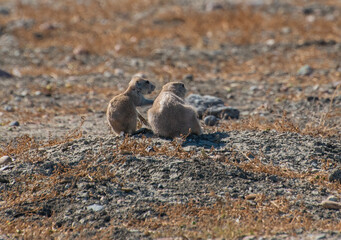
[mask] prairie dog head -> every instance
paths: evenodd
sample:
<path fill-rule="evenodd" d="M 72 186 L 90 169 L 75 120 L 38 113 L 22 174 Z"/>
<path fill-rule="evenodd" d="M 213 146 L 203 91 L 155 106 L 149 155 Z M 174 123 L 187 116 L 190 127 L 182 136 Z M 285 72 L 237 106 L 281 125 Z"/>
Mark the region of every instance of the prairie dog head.
<path fill-rule="evenodd" d="M 187 91 L 183 83 L 179 82 L 171 82 L 166 84 L 165 84 L 162 89 L 162 91 L 168 91 L 173 93 L 181 98 L 184 98 Z"/>
<path fill-rule="evenodd" d="M 137 92 L 144 94 L 148 94 L 152 92 L 155 88 L 155 85 L 148 80 L 144 74 L 135 74 L 129 83 L 129 87 L 133 87 Z"/>

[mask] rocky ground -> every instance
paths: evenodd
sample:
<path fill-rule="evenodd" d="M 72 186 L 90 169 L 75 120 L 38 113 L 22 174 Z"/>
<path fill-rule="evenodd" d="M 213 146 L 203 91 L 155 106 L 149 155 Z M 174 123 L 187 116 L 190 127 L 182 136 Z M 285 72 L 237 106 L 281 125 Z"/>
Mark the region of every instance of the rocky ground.
<path fill-rule="evenodd" d="M 341 40 L 341 4 L 337 1 L 173 1 L 126 1 L 120 4 L 113 1 L 12 1 L 2 0 L 0 6 L 0 158 L 0 239 L 306 239 L 341 239 L 341 199 L 341 123 Z M 217 114 L 217 123 L 207 127 L 204 120 L 209 111 L 204 111 L 201 121 L 204 131 L 204 135 L 170 139 L 160 138 L 149 132 L 128 137 L 116 137 L 111 134 L 105 120 L 105 110 L 110 99 L 124 89 L 132 75 L 144 71 L 156 85 L 156 90 L 147 98 L 155 98 L 164 83 L 171 81 L 184 81 L 189 94 L 209 95 L 221 99 L 216 108 L 235 109 L 231 120 Z M 138 110 L 146 117 L 148 106 Z"/>

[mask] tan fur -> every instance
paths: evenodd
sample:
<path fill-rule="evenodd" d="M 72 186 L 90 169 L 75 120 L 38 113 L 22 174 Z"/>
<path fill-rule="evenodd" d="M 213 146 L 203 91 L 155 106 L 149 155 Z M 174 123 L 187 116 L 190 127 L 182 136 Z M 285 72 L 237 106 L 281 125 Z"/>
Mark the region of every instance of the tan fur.
<path fill-rule="evenodd" d="M 155 88 L 155 86 L 145 78 L 146 76 L 142 74 L 137 74 L 132 78 L 126 91 L 114 97 L 109 103 L 107 110 L 107 120 L 113 131 L 116 135 L 125 134 L 133 134 L 136 130 L 137 121 L 137 117 L 144 119 L 137 111 L 136 108 L 137 106 L 150 105 L 153 103 L 153 100 L 145 99 L 142 94 L 148 94 L 152 92 Z"/>
<path fill-rule="evenodd" d="M 194 134 L 200 135 L 202 132 L 199 121 L 198 121 L 196 112 L 193 108 L 189 106 L 184 104 L 184 98 L 186 93 L 186 89 L 183 83 L 177 82 L 171 82 L 165 85 L 164 85 L 160 93 L 154 102 L 152 107 L 148 111 L 148 120 L 151 127 L 154 133 L 160 136 L 173 138 L 174 137 L 180 136 L 180 134 L 186 135 L 190 132 Z"/>

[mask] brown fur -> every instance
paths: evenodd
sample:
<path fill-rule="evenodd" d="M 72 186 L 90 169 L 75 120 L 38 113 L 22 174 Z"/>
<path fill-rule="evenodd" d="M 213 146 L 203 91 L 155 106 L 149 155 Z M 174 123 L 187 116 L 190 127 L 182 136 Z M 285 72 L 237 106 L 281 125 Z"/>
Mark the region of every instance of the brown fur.
<path fill-rule="evenodd" d="M 137 121 L 137 117 L 144 119 L 137 111 L 136 108 L 137 106 L 150 105 L 153 103 L 153 100 L 145 99 L 142 94 L 148 94 L 152 92 L 156 87 L 144 77 L 146 75 L 138 74 L 132 78 L 126 91 L 114 97 L 109 103 L 107 110 L 107 120 L 112 129 L 116 135 L 125 134 L 133 134 L 136 130 Z"/>
<path fill-rule="evenodd" d="M 152 107 L 148 111 L 148 120 L 151 127 L 154 133 L 160 136 L 173 138 L 181 135 L 181 134 L 185 135 L 190 132 L 194 134 L 200 135 L 202 132 L 199 121 L 198 121 L 196 112 L 191 106 L 185 105 L 184 101 L 184 97 L 186 93 L 186 89 L 183 83 L 177 82 L 171 82 L 165 85 L 164 85 L 160 93 L 154 102 Z"/>

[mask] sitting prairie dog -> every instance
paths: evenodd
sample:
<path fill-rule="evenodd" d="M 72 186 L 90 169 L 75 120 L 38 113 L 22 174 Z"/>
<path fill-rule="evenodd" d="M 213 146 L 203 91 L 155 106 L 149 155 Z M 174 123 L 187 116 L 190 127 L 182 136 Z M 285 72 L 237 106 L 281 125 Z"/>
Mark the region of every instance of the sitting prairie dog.
<path fill-rule="evenodd" d="M 191 106 L 185 105 L 184 98 L 186 93 L 186 89 L 183 83 L 179 82 L 170 82 L 163 86 L 162 90 L 158 96 L 155 100 L 152 107 L 148 111 L 148 121 L 154 133 L 160 136 L 173 138 L 179 136 L 181 134 L 185 135 L 189 133 L 200 135 L 202 132 L 199 121 L 198 121 L 196 112 Z"/>
<path fill-rule="evenodd" d="M 155 88 L 154 84 L 147 80 L 145 74 L 135 74 L 132 78 L 126 91 L 118 95 L 111 99 L 107 108 L 107 120 L 112 129 L 116 135 L 125 134 L 133 134 L 136 130 L 137 120 L 137 116 L 144 124 L 148 124 L 146 120 L 142 117 L 136 109 L 137 106 L 152 105 L 154 100 L 145 99 L 143 95 L 151 93 Z"/>

